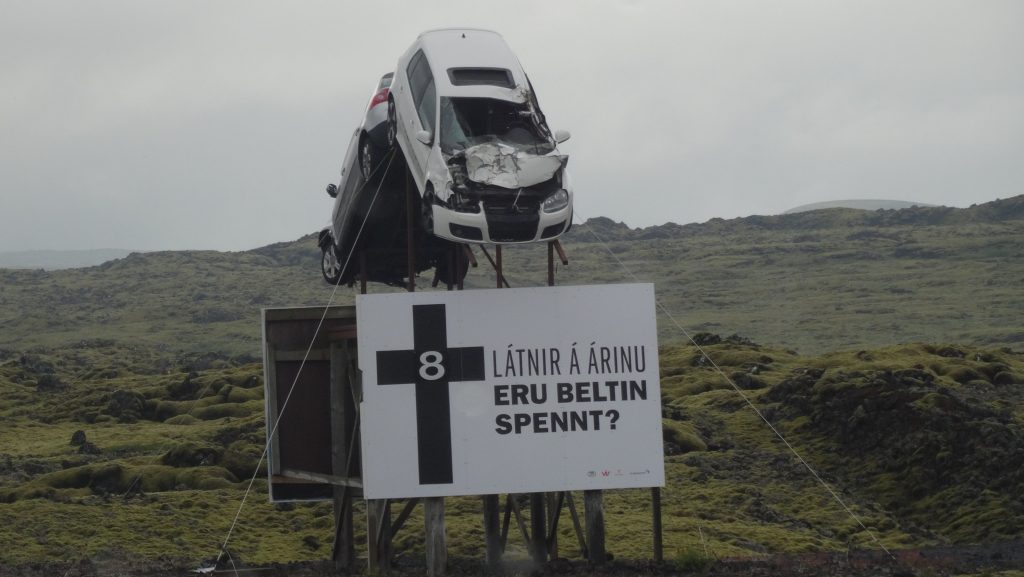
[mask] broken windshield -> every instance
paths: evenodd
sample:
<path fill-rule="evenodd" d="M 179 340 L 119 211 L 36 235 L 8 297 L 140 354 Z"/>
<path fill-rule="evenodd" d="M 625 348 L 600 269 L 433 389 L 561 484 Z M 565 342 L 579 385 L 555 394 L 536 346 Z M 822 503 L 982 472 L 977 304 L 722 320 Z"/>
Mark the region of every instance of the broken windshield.
<path fill-rule="evenodd" d="M 522 151 L 538 155 L 548 154 L 554 150 L 554 144 L 545 125 L 531 110 L 527 104 L 484 98 L 442 97 L 440 116 L 440 148 L 446 154 L 453 154 L 468 147 L 489 142 L 501 142 Z"/>

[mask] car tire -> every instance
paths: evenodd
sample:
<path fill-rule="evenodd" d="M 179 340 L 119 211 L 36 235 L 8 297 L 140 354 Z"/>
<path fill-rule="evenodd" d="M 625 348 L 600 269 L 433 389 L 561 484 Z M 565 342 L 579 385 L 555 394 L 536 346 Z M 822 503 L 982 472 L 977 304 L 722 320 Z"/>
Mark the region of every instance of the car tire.
<path fill-rule="evenodd" d="M 321 247 L 322 251 L 321 268 L 324 279 L 328 284 L 335 285 L 339 284 L 341 276 L 341 265 L 338 260 L 334 250 L 332 244 L 328 243 Z"/>
<path fill-rule="evenodd" d="M 361 139 L 359 151 L 359 163 L 361 172 L 365 181 L 369 181 L 377 168 L 382 156 L 378 148 L 369 137 L 368 135 L 364 134 Z"/>
<path fill-rule="evenodd" d="M 389 150 L 394 149 L 396 145 L 397 121 L 397 113 L 395 104 L 393 99 L 389 98 L 388 100 L 386 138 L 386 144 Z"/>

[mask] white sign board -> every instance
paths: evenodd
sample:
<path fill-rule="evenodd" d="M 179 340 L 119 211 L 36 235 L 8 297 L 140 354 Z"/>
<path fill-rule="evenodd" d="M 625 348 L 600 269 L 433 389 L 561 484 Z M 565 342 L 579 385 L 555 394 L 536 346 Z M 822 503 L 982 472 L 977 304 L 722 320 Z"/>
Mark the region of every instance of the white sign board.
<path fill-rule="evenodd" d="M 652 284 L 617 285 L 363 295 L 356 297 L 359 362 L 363 375 L 361 422 L 364 494 L 368 498 L 397 498 L 663 486 L 664 470 L 654 294 Z"/>

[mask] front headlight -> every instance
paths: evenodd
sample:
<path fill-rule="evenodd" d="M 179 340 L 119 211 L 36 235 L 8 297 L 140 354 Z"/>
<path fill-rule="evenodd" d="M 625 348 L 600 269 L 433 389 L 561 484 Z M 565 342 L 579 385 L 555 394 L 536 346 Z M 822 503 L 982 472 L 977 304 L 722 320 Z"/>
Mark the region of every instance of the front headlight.
<path fill-rule="evenodd" d="M 544 213 L 550 213 L 558 211 L 566 207 L 569 201 L 569 196 L 567 191 L 562 188 L 545 199 L 542 206 Z"/>

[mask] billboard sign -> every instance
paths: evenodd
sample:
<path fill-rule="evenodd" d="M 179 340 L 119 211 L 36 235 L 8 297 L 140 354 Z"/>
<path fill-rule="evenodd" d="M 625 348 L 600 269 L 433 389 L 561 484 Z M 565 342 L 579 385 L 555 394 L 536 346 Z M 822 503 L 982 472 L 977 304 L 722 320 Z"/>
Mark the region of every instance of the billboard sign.
<path fill-rule="evenodd" d="M 366 498 L 396 498 L 662 486 L 664 482 L 660 396 L 653 284 L 631 284 L 365 295 L 357 296 L 359 364 L 363 374 L 363 400 L 360 407 L 364 491 Z"/>

